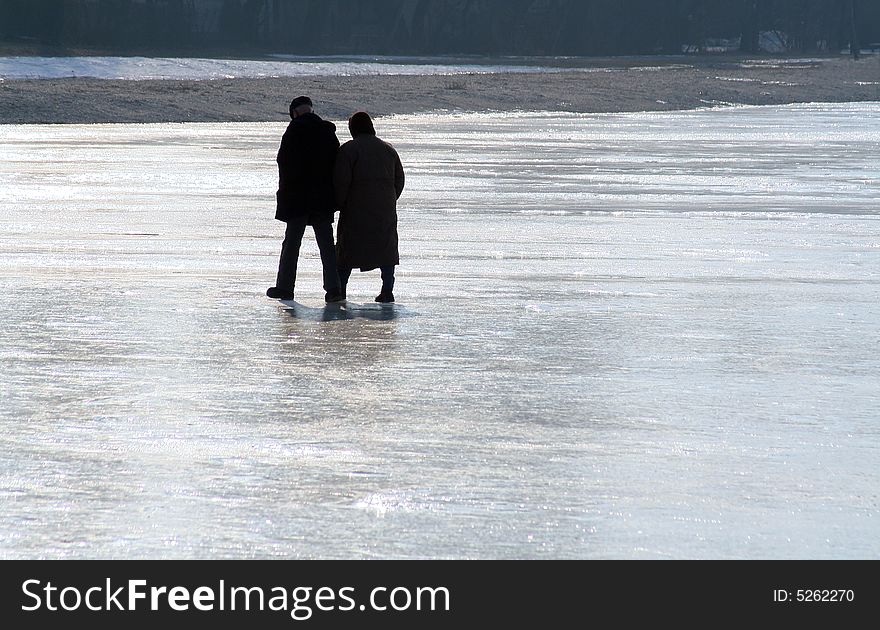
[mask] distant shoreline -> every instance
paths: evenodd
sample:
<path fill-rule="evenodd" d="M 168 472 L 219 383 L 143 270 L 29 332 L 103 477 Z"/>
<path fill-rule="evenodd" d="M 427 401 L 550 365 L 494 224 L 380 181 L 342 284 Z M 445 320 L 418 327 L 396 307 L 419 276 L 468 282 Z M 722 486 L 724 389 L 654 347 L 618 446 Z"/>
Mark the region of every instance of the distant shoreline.
<path fill-rule="evenodd" d="M 672 60 L 643 58 L 635 65 L 632 59 L 603 59 L 604 72 L 565 71 L 556 73 L 475 74 L 415 76 L 322 76 L 295 78 L 188 80 L 109 80 L 81 78 L 0 81 L 0 124 L 55 123 L 81 123 L 286 121 L 288 102 L 295 95 L 310 94 L 320 115 L 340 121 L 360 108 L 377 116 L 437 111 L 531 111 L 616 112 L 682 110 L 719 105 L 765 105 L 810 102 L 880 101 L 880 56 L 870 55 L 858 61 L 839 57 L 794 62 L 767 58 L 744 64 L 745 58 L 718 56 L 690 57 Z"/>

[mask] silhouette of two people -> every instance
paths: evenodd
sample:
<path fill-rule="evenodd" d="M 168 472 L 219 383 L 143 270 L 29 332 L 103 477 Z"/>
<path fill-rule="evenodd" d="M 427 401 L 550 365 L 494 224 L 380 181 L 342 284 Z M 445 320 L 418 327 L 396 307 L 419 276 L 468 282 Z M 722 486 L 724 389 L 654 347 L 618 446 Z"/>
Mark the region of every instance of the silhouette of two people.
<path fill-rule="evenodd" d="M 396 203 L 404 188 L 405 176 L 399 156 L 392 146 L 377 137 L 372 119 L 366 112 L 357 112 L 347 122 L 352 139 L 340 147 L 334 124 L 318 117 L 308 96 L 299 96 L 290 103 L 291 121 L 283 136 L 277 157 L 279 177 L 275 218 L 286 225 L 275 286 L 269 288 L 267 294 L 270 298 L 293 300 L 300 247 L 306 226 L 311 225 L 319 248 L 323 271 L 323 286 L 327 304 L 346 300 L 346 288 L 353 269 L 368 271 L 379 268 L 383 286 L 375 301 L 385 303 L 394 302 L 393 292 L 395 267 L 399 262 Z M 334 213 L 340 212 L 336 246 L 333 235 Z"/>

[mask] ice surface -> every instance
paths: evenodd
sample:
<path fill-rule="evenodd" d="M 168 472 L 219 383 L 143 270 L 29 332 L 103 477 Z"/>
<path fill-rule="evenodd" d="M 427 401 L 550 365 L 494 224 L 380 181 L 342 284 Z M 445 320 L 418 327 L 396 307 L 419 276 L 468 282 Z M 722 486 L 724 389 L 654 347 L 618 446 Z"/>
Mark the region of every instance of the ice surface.
<path fill-rule="evenodd" d="M 0 57 L 0 79 L 52 79 L 76 77 L 141 80 L 154 79 L 199 80 L 235 78 L 376 75 L 450 75 L 468 73 L 562 72 L 566 70 L 597 71 L 606 69 L 572 67 L 572 61 L 565 59 L 511 59 L 509 63 L 495 64 L 464 60 L 446 60 L 442 58 L 362 57 L 318 58 L 275 55 L 275 60 L 254 60 L 93 56 L 83 57 Z"/>
<path fill-rule="evenodd" d="M 305 241 L 295 306 L 268 300 L 284 226 L 272 220 L 279 124 L 0 126 L 0 556 L 7 558 L 138 557 L 441 558 L 876 558 L 880 553 L 880 429 L 880 216 L 880 104 L 752 108 L 627 115 L 491 114 L 401 116 L 377 120 L 378 133 L 396 145 L 408 170 L 408 186 L 400 203 L 402 258 L 394 306 L 373 305 L 379 274 L 355 274 L 348 289 L 354 307 L 323 306 L 317 247 Z"/>

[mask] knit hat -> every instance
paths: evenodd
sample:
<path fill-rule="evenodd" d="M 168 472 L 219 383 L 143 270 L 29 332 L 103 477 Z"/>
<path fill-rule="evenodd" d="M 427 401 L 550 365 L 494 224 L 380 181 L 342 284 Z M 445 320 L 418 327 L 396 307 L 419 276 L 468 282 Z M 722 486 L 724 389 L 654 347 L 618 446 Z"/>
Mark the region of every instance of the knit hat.
<path fill-rule="evenodd" d="M 308 96 L 298 96 L 292 100 L 289 109 L 291 117 L 295 116 L 294 115 L 294 111 L 299 107 L 305 105 L 310 107 L 314 106 L 311 100 Z"/>

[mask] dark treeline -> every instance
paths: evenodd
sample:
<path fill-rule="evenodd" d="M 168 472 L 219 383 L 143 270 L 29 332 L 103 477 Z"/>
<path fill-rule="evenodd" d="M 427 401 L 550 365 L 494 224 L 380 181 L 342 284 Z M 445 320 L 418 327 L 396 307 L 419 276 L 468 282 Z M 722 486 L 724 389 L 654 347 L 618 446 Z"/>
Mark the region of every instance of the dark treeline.
<path fill-rule="evenodd" d="M 855 41 L 862 45 L 880 42 L 880 1 L 874 0 L 0 0 L 0 37 L 7 45 L 116 52 L 225 50 L 231 52 L 284 52 L 296 54 L 375 54 L 600 55 L 665 54 L 711 49 L 712 41 L 723 40 L 746 52 L 758 52 L 764 33 L 773 33 L 789 52 L 841 51 Z"/>

